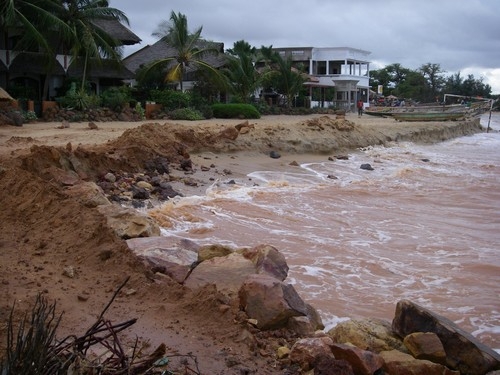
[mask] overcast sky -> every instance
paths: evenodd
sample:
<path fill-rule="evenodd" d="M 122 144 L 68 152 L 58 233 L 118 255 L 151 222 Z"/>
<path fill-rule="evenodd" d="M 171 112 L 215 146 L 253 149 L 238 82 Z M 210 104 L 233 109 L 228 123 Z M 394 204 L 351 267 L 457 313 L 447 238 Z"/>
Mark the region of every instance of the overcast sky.
<path fill-rule="evenodd" d="M 142 39 L 141 45 L 125 48 L 125 56 L 157 40 L 151 35 L 161 21 L 169 19 L 172 10 L 186 15 L 190 31 L 202 26 L 202 38 L 224 43 L 226 49 L 231 48 L 236 41 L 244 40 L 254 47 L 268 46 L 279 47 L 351 47 L 370 51 L 371 70 L 378 69 L 393 63 L 400 63 L 403 67 L 415 69 L 426 63 L 437 63 L 449 74 L 460 71 L 463 78 L 472 73 L 476 79 L 483 77 L 485 82 L 491 86 L 493 94 L 500 94 L 500 0 L 343 0 L 170 0 L 110 0 L 110 5 L 123 11 L 129 19 L 131 30 Z"/>

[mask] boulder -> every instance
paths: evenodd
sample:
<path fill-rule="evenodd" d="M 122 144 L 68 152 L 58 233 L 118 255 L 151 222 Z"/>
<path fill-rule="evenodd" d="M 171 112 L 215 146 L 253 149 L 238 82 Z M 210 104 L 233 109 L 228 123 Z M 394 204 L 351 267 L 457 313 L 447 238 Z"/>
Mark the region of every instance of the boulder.
<path fill-rule="evenodd" d="M 389 351 L 384 351 L 380 353 L 380 355 L 384 361 L 383 369 L 387 374 L 396 375 L 423 375 L 421 374 L 430 375 L 460 375 L 460 372 L 451 370 L 443 365 L 431 362 L 431 361 L 417 359 L 410 355 L 396 350 Z"/>
<path fill-rule="evenodd" d="M 282 253 L 278 251 L 275 247 L 268 245 L 260 245 L 253 248 L 246 248 L 241 251 L 242 255 L 253 262 L 256 268 L 256 272 L 273 276 L 282 281 L 287 277 L 289 268 L 286 262 L 286 260 Z"/>
<path fill-rule="evenodd" d="M 229 249 L 219 246 L 207 246 L 200 249 L 198 261 L 201 262 L 191 273 L 185 283 L 186 286 L 196 289 L 208 284 L 215 284 L 218 290 L 228 295 L 237 294 L 241 286 L 248 276 L 254 274 L 267 274 L 282 281 L 286 276 L 288 271 L 288 266 L 284 257 L 276 248 L 266 245 L 262 245 L 230 253 Z M 221 255 L 229 252 L 229 254 L 222 256 Z"/>
<path fill-rule="evenodd" d="M 289 318 L 296 316 L 307 316 L 307 306 L 294 289 L 292 285 L 286 284 L 279 280 L 269 275 L 258 275 L 254 274 L 247 277 L 239 292 L 240 307 L 249 317 L 257 321 L 257 327 L 261 330 L 282 328 L 287 325 Z"/>
<path fill-rule="evenodd" d="M 104 205 L 96 207 L 100 213 L 106 216 L 108 226 L 111 227 L 120 238 L 127 239 L 139 237 L 143 237 L 160 236 L 160 228 L 156 222 L 151 218 L 133 209 L 124 208 L 116 204 L 111 204 L 109 205 Z"/>
<path fill-rule="evenodd" d="M 159 272 L 167 275 L 179 283 L 183 283 L 197 261 L 198 257 L 198 245 L 192 241 L 184 239 L 179 240 L 161 236 L 137 238 L 128 239 L 126 242 L 131 251 L 146 263 L 155 273 Z"/>
<path fill-rule="evenodd" d="M 445 364 L 446 362 L 446 354 L 443 346 L 438 336 L 434 333 L 426 332 L 428 333 L 416 332 L 406 336 L 403 341 L 404 345 L 413 356 L 418 359 L 425 359 L 436 363 Z"/>
<path fill-rule="evenodd" d="M 65 191 L 69 195 L 76 198 L 78 202 L 82 204 L 87 207 L 94 208 L 103 205 L 111 205 L 111 202 L 107 198 L 101 188 L 93 182 L 80 182 L 76 184 L 68 186 Z"/>
<path fill-rule="evenodd" d="M 342 359 L 347 361 L 351 366 L 355 374 L 360 375 L 372 375 L 382 368 L 384 361 L 381 356 L 370 351 L 363 350 L 354 346 L 350 345 L 334 343 L 331 347 L 331 351 L 336 359 Z"/>
<path fill-rule="evenodd" d="M 207 245 L 200 247 L 200 248 L 198 252 L 198 262 L 202 262 L 216 257 L 223 257 L 228 255 L 232 253 L 234 251 L 230 248 L 222 245 L 215 244 L 213 245 Z"/>
<path fill-rule="evenodd" d="M 342 322 L 337 325 L 327 333 L 336 343 L 349 343 L 361 349 L 371 351 L 377 353 L 394 349 L 402 351 L 406 351 L 402 341 L 392 332 L 390 322 L 384 320 L 371 318 L 371 319 L 350 320 Z"/>
<path fill-rule="evenodd" d="M 301 370 L 307 371 L 313 368 L 320 358 L 325 358 L 336 359 L 330 349 L 334 342 L 328 336 L 322 336 L 324 337 L 306 338 L 297 340 L 291 349 L 289 356 L 291 362 L 300 366 Z"/>
<path fill-rule="evenodd" d="M 197 289 L 209 284 L 214 284 L 217 288 L 217 290 L 229 296 L 236 295 L 242 284 L 248 276 L 256 273 L 255 269 L 255 265 L 241 254 L 237 253 L 232 253 L 224 257 L 215 257 L 202 262 L 196 266 L 184 283 L 188 287 L 192 289 Z"/>
<path fill-rule="evenodd" d="M 454 323 L 448 319 L 407 300 L 400 300 L 397 305 L 394 319 L 392 323 L 392 330 L 401 337 L 417 332 L 433 332 L 438 336 L 443 345 L 446 355 L 446 363 L 448 367 L 460 371 L 461 373 L 473 375 L 481 375 L 491 371 L 500 369 L 500 354 L 494 351 L 480 342 L 470 334 L 462 330 Z"/>

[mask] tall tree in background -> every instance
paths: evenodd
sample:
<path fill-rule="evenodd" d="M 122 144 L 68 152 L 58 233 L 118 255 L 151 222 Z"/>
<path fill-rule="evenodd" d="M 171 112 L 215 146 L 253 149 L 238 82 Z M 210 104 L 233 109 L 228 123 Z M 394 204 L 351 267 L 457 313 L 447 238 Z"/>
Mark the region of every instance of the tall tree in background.
<path fill-rule="evenodd" d="M 63 43 L 69 50 L 74 57 L 83 56 L 84 60 L 83 64 L 82 91 L 85 84 L 89 59 L 95 59 L 100 60 L 104 58 L 117 61 L 121 60 L 122 52 L 119 41 L 115 39 L 98 26 L 98 21 L 114 20 L 120 22 L 129 23 L 128 19 L 123 12 L 115 8 L 110 8 L 107 0 L 62 0 L 63 10 L 58 16 L 72 30 L 72 34 L 63 36 Z"/>
<path fill-rule="evenodd" d="M 53 43 L 53 36 L 58 35 L 67 36 L 72 34 L 72 30 L 58 16 L 63 10 L 61 1 L 57 0 L 3 0 L 0 9 L 0 28 L 5 34 L 8 40 L 10 35 L 16 39 L 13 48 L 16 51 L 28 53 L 36 53 L 39 60 L 45 67 L 46 75 L 43 97 L 48 97 L 48 78 L 56 63 L 55 57 L 57 53 L 58 45 Z"/>
<path fill-rule="evenodd" d="M 100 20 L 114 20 L 128 24 L 128 20 L 124 13 L 117 9 L 109 7 L 107 0 L 3 0 L 0 10 L 0 25 L 4 31 L 15 30 L 21 30 L 20 37 L 16 44 L 15 48 L 21 51 L 30 51 L 39 53 L 42 59 L 46 61 L 46 76 L 43 96 L 48 97 L 48 82 L 56 61 L 55 56 L 59 53 L 70 54 L 75 58 L 84 56 L 84 70 L 82 80 L 82 90 L 86 79 L 88 60 L 92 58 L 110 58 L 117 61 L 121 60 L 121 50 L 118 42 L 96 24 Z"/>
<path fill-rule="evenodd" d="M 228 65 L 224 72 L 229 82 L 229 87 L 238 100 L 246 103 L 250 102 L 253 95 L 260 85 L 261 77 L 255 67 L 255 63 L 257 58 L 257 51 L 255 47 L 251 47 L 248 43 L 243 40 L 241 40 L 234 43 L 233 48 L 227 50 L 228 56 Z"/>
<path fill-rule="evenodd" d="M 298 69 L 293 66 L 293 62 L 291 58 L 284 59 L 280 54 L 272 50 L 272 46 L 268 47 L 261 47 L 261 53 L 266 63 L 267 68 L 263 77 L 263 82 L 274 89 L 286 98 L 286 106 L 291 107 L 294 97 L 299 94 L 306 79 L 303 73 Z"/>
<path fill-rule="evenodd" d="M 445 82 L 445 78 L 441 75 L 445 73 L 441 68 L 440 64 L 427 63 L 423 65 L 417 70 L 419 71 L 425 79 L 427 88 L 427 92 L 424 99 L 427 101 L 431 101 L 436 99 L 441 93 Z"/>
<path fill-rule="evenodd" d="M 145 75 L 152 69 L 166 69 L 167 73 L 165 77 L 165 81 L 175 81 L 179 82 L 181 91 L 183 90 L 183 81 L 186 70 L 191 64 L 195 65 L 198 69 L 203 69 L 211 71 L 215 76 L 220 73 L 209 64 L 202 59 L 208 54 L 217 54 L 218 50 L 215 44 L 201 39 L 202 27 L 198 27 L 193 33 L 189 32 L 187 19 L 185 15 L 172 11 L 170 17 L 170 21 L 162 21 L 153 35 L 165 42 L 176 51 L 175 56 L 163 58 L 155 61 L 146 69 Z"/>

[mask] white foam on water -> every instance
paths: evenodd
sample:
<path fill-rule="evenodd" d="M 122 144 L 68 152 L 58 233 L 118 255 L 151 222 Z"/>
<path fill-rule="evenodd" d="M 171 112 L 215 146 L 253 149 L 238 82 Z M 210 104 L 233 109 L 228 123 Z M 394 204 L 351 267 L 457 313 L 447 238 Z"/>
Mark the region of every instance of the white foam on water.
<path fill-rule="evenodd" d="M 274 245 L 284 254 L 290 267 L 288 282 L 295 286 L 301 296 L 319 310 L 326 325 L 331 327 L 348 318 L 343 316 L 392 318 L 397 300 L 407 298 L 458 322 L 482 340 L 500 347 L 500 324 L 498 290 L 500 283 L 500 259 L 498 253 L 500 213 L 500 132 L 464 137 L 435 145 L 395 144 L 388 147 L 375 146 L 352 153 L 349 159 L 301 164 L 302 172 L 258 171 L 248 174 L 255 186 L 214 183 L 203 197 L 178 198 L 164 208 L 172 227 L 161 232 L 187 238 L 203 244 L 220 243 L 235 247 L 254 246 L 263 243 Z M 361 163 L 371 163 L 375 171 L 360 170 Z"/>

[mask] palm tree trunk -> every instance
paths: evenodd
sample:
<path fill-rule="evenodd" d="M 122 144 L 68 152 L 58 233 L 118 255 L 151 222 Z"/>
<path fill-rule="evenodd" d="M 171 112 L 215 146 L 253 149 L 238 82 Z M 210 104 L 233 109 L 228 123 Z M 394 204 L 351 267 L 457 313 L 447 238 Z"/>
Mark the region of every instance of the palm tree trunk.
<path fill-rule="evenodd" d="M 88 51 L 85 52 L 85 57 L 83 71 L 82 78 L 81 91 L 83 92 L 85 88 L 85 83 L 87 71 L 88 55 Z"/>

